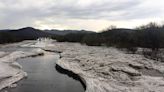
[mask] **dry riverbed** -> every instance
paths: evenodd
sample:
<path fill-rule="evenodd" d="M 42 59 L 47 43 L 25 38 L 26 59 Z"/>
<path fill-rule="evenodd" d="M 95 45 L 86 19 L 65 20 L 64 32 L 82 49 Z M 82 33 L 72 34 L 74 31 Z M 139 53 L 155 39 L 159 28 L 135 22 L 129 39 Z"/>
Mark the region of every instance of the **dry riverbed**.
<path fill-rule="evenodd" d="M 2 76 L 1 74 L 0 77 L 0 88 L 4 87 L 4 84 L 4 83 L 8 83 L 5 85 L 14 83 L 12 82 L 9 83 L 7 82 L 1 82 L 6 80 L 7 77 L 7 79 L 11 79 L 10 77 L 14 78 L 14 76 L 18 76 L 17 74 L 22 73 L 20 74 L 24 76 L 19 76 L 19 77 L 16 81 L 20 79 L 26 75 L 21 69 L 20 67 L 16 69 L 15 67 L 9 67 L 13 64 L 9 61 L 13 61 L 18 58 L 22 57 L 29 56 L 32 54 L 36 54 L 44 52 L 44 50 L 55 52 L 60 52 L 60 60 L 56 63 L 60 66 L 79 75 L 83 80 L 87 86 L 86 91 L 87 92 L 163 92 L 164 88 L 164 80 L 163 76 L 164 72 L 164 63 L 159 62 L 144 58 L 143 56 L 135 54 L 125 54 L 125 53 L 114 48 L 100 47 L 91 47 L 75 43 L 60 43 L 53 41 L 54 42 L 50 43 L 44 47 L 40 47 L 40 45 L 38 45 L 40 49 L 35 50 L 30 53 L 22 54 L 22 52 L 18 52 L 7 54 L 3 52 L 0 52 L 0 74 L 3 73 L 5 68 L 7 67 L 7 68 L 9 72 L 8 72 Z M 20 46 L 28 47 L 31 46 L 37 47 L 37 45 L 32 44 L 24 44 Z M 14 55 L 15 56 L 11 59 L 6 57 L 12 56 Z M 14 66 L 16 66 L 19 64 L 14 64 Z"/>

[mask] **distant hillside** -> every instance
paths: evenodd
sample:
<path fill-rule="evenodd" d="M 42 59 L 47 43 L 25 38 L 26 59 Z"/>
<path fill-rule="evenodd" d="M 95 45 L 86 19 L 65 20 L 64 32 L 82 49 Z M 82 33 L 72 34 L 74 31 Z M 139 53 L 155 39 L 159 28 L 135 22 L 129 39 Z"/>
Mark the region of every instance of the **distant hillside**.
<path fill-rule="evenodd" d="M 86 31 L 82 30 L 80 31 L 76 30 L 78 31 L 74 30 L 66 30 L 62 31 L 58 30 L 41 30 L 30 27 L 28 27 L 19 29 L 11 30 L 7 29 L 9 30 L 0 30 L 0 43 L 5 43 L 16 42 L 26 40 L 34 40 L 41 37 L 51 37 L 62 36 L 73 33 L 80 33 L 78 34 L 85 33 L 93 33 L 90 31 Z"/>
<path fill-rule="evenodd" d="M 52 34 L 46 32 L 36 29 L 35 29 L 31 27 L 27 27 L 25 28 L 24 28 L 16 30 L 10 30 L 9 32 L 15 36 L 26 39 L 35 39 L 39 37 L 50 37 Z"/>
<path fill-rule="evenodd" d="M 72 34 L 77 33 L 95 33 L 93 31 L 79 30 L 45 30 L 45 32 L 47 32 L 51 34 L 60 35 L 62 36 L 63 35 L 71 34 L 74 33 Z"/>
<path fill-rule="evenodd" d="M 108 33 L 112 31 L 125 32 L 129 33 L 130 32 L 134 32 L 134 29 L 121 28 L 116 28 L 118 29 L 107 30 L 100 33 Z"/>
<path fill-rule="evenodd" d="M 40 37 L 50 37 L 52 34 L 47 33 L 43 31 L 29 27 L 25 27 L 27 28 L 24 28 L 16 30 L 0 30 L 0 43 L 4 43 L 15 42 L 26 40 L 32 40 L 36 39 Z"/>

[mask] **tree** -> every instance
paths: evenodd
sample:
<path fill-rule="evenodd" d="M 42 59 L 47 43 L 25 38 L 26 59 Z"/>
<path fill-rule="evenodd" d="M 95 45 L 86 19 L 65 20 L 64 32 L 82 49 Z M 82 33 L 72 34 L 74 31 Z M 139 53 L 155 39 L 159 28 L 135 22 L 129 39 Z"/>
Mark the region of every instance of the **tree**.
<path fill-rule="evenodd" d="M 141 40 L 138 40 L 142 42 L 139 42 L 142 47 L 150 48 L 153 50 L 151 51 L 158 50 L 160 47 L 160 42 L 161 34 L 160 33 L 161 29 L 159 25 L 155 23 L 152 22 L 144 26 L 142 26 L 138 29 L 140 30 L 139 33 L 140 31 L 140 36 L 142 37 L 138 38 Z"/>

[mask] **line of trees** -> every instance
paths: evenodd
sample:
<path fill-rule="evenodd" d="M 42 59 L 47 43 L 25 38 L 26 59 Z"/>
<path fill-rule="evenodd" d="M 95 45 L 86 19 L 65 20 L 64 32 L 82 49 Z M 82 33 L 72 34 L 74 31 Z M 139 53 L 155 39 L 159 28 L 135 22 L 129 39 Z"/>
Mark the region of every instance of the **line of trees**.
<path fill-rule="evenodd" d="M 119 48 L 123 48 L 136 47 L 150 48 L 153 50 L 157 50 L 160 48 L 164 48 L 164 26 L 157 25 L 156 23 L 150 23 L 146 25 L 144 25 L 135 29 L 128 29 L 108 28 L 108 29 L 103 31 L 103 32 L 98 33 L 82 34 L 77 34 L 79 33 L 73 34 L 68 34 L 64 36 L 55 36 L 54 39 L 56 39 L 58 41 L 63 42 L 67 41 L 68 42 L 78 42 L 89 45 L 90 46 L 99 46 L 103 45 L 110 46 L 114 46 Z"/>
<path fill-rule="evenodd" d="M 149 24 L 141 26 L 137 28 L 133 29 L 129 29 L 117 28 L 114 26 L 110 26 L 110 28 L 108 28 L 99 33 L 84 33 L 86 32 L 80 33 L 72 33 L 64 35 L 50 35 L 51 38 L 56 40 L 60 42 L 77 42 L 91 46 L 110 46 L 120 48 L 124 48 L 133 53 L 135 53 L 136 52 L 138 47 L 145 48 L 143 51 L 143 54 L 147 56 L 153 57 L 157 57 L 159 49 L 164 48 L 164 25 L 159 25 L 155 23 L 149 23 Z M 17 42 L 22 41 L 27 39 L 27 38 L 20 37 L 19 37 L 15 35 L 11 34 L 11 32 L 0 32 L 0 43 L 6 43 Z M 34 38 L 37 39 L 38 35 Z M 146 51 L 147 49 L 151 52 Z M 32 38 L 28 38 L 29 39 L 31 39 Z"/>
<path fill-rule="evenodd" d="M 0 44 L 6 43 L 10 43 L 17 42 L 25 40 L 23 39 L 19 39 L 21 38 L 14 36 L 16 35 L 13 35 L 9 32 L 0 32 Z"/>
<path fill-rule="evenodd" d="M 141 26 L 135 29 L 119 29 L 115 27 L 112 26 L 112 29 L 111 27 L 99 33 L 81 34 L 72 34 L 66 35 L 62 37 L 57 38 L 58 41 L 76 42 L 81 42 L 79 43 L 85 44 L 91 46 L 109 46 L 116 47 L 121 49 L 125 49 L 129 52 L 131 53 L 135 53 L 137 51 L 138 47 L 142 48 L 143 50 L 142 52 L 145 57 L 157 60 L 164 61 L 164 59 L 163 55 L 160 50 L 162 48 L 164 48 L 164 25 L 159 25 L 155 23 L 149 23 L 149 24 Z M 64 38 L 61 40 L 59 40 L 59 38 Z"/>
<path fill-rule="evenodd" d="M 77 42 L 91 46 L 109 46 L 116 47 L 121 49 L 125 49 L 129 52 L 131 53 L 135 53 L 137 51 L 138 47 L 143 48 L 143 49 L 142 53 L 147 57 L 158 59 L 160 52 L 159 54 L 159 49 L 164 48 L 164 26 L 156 24 L 157 23 L 149 23 L 149 24 L 141 26 L 135 29 L 120 29 L 112 26 L 112 29 L 111 27 L 99 33 L 95 33 L 79 34 L 78 33 L 74 34 L 68 34 L 64 36 L 56 36 L 53 38 L 60 42 Z"/>
<path fill-rule="evenodd" d="M 99 33 L 77 33 L 72 33 L 64 35 L 51 35 L 52 38 L 55 39 L 60 42 L 77 42 L 91 46 L 113 46 L 119 48 L 126 48 L 134 52 L 135 52 L 137 47 L 148 48 L 152 50 L 153 51 L 158 51 L 160 47 L 161 48 L 164 48 L 164 25 L 159 25 L 155 23 L 149 23 L 149 24 L 141 26 L 135 29 L 125 29 L 117 28 L 114 26 L 112 26 L 103 31 Z M 9 32 L 0 32 L 0 43 L 5 43 L 16 42 L 24 40 L 26 38 L 21 38 L 14 35 Z"/>

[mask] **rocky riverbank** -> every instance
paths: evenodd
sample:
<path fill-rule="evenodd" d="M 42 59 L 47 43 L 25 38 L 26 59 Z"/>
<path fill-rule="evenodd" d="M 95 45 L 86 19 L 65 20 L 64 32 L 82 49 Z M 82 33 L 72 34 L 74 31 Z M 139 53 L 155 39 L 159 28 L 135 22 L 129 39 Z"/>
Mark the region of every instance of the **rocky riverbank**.
<path fill-rule="evenodd" d="M 51 42 L 53 43 L 48 43 L 51 45 L 47 45 L 43 47 L 38 45 L 30 44 L 31 43 L 21 45 L 19 46 L 28 47 L 35 47 L 39 46 L 39 48 L 40 48 L 47 51 L 55 52 L 59 52 L 60 56 L 60 60 L 56 63 L 63 68 L 73 72 L 81 77 L 84 81 L 86 85 L 86 92 L 163 92 L 164 88 L 164 80 L 163 76 L 164 72 L 164 63 L 158 61 L 154 61 L 143 57 L 142 55 L 132 54 L 125 54 L 124 52 L 120 51 L 115 48 L 99 47 L 91 47 L 75 43 L 60 43 L 53 41 Z M 0 65 L 3 66 L 4 62 L 7 64 L 7 62 L 11 60 L 6 57 L 5 56 L 4 52 L 1 52 L 0 59 L 1 64 Z M 21 57 L 24 57 L 28 55 L 32 55 L 26 53 L 25 56 L 22 53 L 20 54 L 15 55 L 14 60 Z M 9 56 L 13 54 L 19 52 L 14 52 L 9 54 Z M 4 68 L 0 68 L 0 71 L 3 71 Z M 9 70 L 13 73 L 14 69 Z M 6 75 L 5 79 L 9 77 L 9 74 L 8 77 Z M 4 83 L 0 82 L 1 86 Z M 15 76 L 16 74 L 12 74 L 12 76 Z M 14 72 L 17 73 L 21 70 Z M 39 50 L 39 52 L 41 51 L 43 50 Z M 34 53 L 37 54 L 39 53 Z"/>
<path fill-rule="evenodd" d="M 41 55 L 45 52 L 44 51 L 38 48 L 36 49 L 28 50 L 27 52 L 21 51 L 14 51 L 10 52 L 6 51 L 0 51 L 0 90 L 6 87 L 12 87 L 14 83 L 18 81 L 27 76 L 27 73 L 23 71 L 21 66 L 15 61 L 18 59 L 23 58 L 36 56 Z M 12 47 L 11 43 L 10 46 Z M 18 43 L 17 46 L 19 46 Z M 6 49 L 5 47 L 4 49 Z M 14 86 L 16 86 L 15 84 Z"/>
<path fill-rule="evenodd" d="M 132 54 L 125 54 L 124 52 L 120 51 L 115 48 L 99 47 L 91 47 L 83 45 L 72 43 L 59 43 L 55 42 L 53 47 L 46 49 L 48 50 L 62 52 L 61 54 L 61 58 L 57 63 L 58 65 L 75 73 L 82 77 L 84 80 L 86 84 L 87 88 L 86 87 L 86 92 L 163 92 L 164 88 L 164 80 L 163 76 L 164 72 L 164 64 L 158 61 L 154 61 L 149 59 L 144 58 L 142 55 Z"/>

